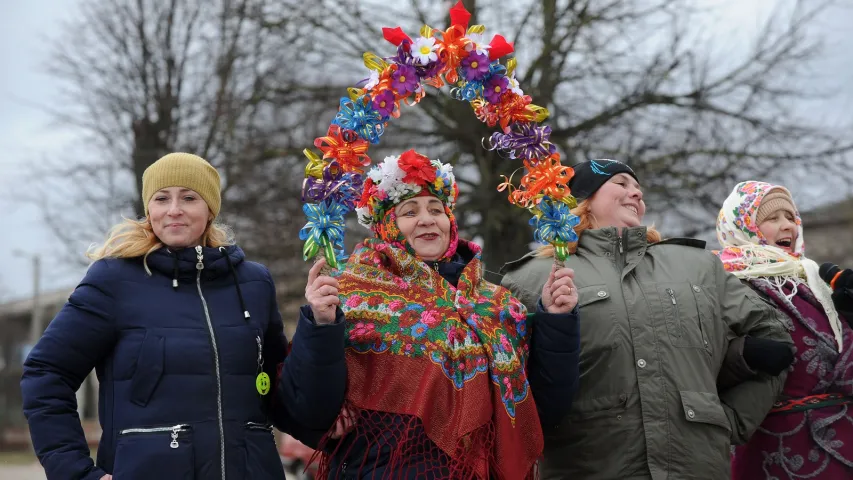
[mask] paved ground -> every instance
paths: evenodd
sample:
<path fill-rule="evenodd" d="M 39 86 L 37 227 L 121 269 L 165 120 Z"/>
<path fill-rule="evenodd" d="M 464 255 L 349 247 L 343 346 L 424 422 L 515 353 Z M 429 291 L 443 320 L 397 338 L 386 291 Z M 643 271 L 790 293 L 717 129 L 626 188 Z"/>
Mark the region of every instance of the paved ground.
<path fill-rule="evenodd" d="M 0 464 L 0 477 L 4 480 L 45 480 L 45 475 L 39 464 L 35 463 L 28 466 L 20 465 L 4 465 Z"/>

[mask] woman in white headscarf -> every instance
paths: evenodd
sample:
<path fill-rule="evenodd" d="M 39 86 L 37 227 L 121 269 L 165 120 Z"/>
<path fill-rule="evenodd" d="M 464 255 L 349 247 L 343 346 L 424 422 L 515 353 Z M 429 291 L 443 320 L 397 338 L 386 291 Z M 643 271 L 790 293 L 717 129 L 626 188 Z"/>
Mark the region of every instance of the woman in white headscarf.
<path fill-rule="evenodd" d="M 824 479 L 853 478 L 853 415 L 849 410 L 853 401 L 853 329 L 834 307 L 830 288 L 819 276 L 817 264 L 805 256 L 802 223 L 789 191 L 783 187 L 749 180 L 737 185 L 724 203 L 717 220 L 717 236 L 723 250 L 717 252 L 727 270 L 745 281 L 782 311 L 795 346 L 795 360 L 789 372 L 781 397 L 749 442 L 737 448 L 732 463 L 732 475 L 734 480 L 819 478 Z"/>

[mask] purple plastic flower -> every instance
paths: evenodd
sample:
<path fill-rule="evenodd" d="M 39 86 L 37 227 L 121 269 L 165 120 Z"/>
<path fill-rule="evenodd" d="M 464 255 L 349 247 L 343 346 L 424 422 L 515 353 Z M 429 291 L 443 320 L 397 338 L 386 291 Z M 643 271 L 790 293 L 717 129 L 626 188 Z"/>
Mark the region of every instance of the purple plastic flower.
<path fill-rule="evenodd" d="M 433 78 L 439 74 L 443 68 L 444 68 L 445 64 L 439 60 L 439 61 L 432 62 L 423 67 L 418 69 L 418 73 L 422 78 L 426 78 L 428 79 Z"/>
<path fill-rule="evenodd" d="M 390 116 L 393 111 L 395 106 L 393 92 L 386 90 L 373 98 L 373 108 L 384 117 Z"/>
<path fill-rule="evenodd" d="M 489 71 L 489 56 L 473 51 L 466 58 L 462 60 L 461 64 L 466 80 L 470 81 L 477 80 L 482 80 Z"/>
<path fill-rule="evenodd" d="M 386 59 L 400 65 L 410 65 L 410 66 L 415 64 L 415 60 L 411 54 L 410 49 L 411 43 L 405 40 L 397 47 L 397 55 Z"/>
<path fill-rule="evenodd" d="M 502 95 L 507 91 L 509 83 L 506 77 L 498 75 L 494 75 L 485 83 L 483 95 L 487 101 L 494 104 L 498 104 Z"/>
<path fill-rule="evenodd" d="M 392 88 L 400 95 L 415 91 L 418 85 L 419 81 L 415 68 L 407 65 L 398 65 L 397 70 L 392 75 Z"/>

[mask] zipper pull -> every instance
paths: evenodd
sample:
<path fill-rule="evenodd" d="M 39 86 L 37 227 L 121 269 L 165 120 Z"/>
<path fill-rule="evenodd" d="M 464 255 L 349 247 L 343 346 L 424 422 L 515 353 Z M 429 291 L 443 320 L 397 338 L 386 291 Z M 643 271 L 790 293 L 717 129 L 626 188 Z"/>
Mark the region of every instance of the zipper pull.
<path fill-rule="evenodd" d="M 203 251 L 201 246 L 200 245 L 195 247 L 195 248 L 197 255 L 197 261 L 196 266 L 197 270 L 202 270 L 204 269 L 203 260 Z"/>
<path fill-rule="evenodd" d="M 172 428 L 171 435 L 172 439 L 170 443 L 170 447 L 173 449 L 177 449 L 179 447 L 178 438 L 179 433 L 182 427 L 181 425 L 177 425 Z"/>
<path fill-rule="evenodd" d="M 622 239 L 621 235 L 619 238 L 618 236 L 618 245 L 619 253 L 622 254 L 624 253 Z"/>
<path fill-rule="evenodd" d="M 673 305 L 677 305 L 676 298 L 674 294 L 674 291 L 670 288 L 669 288 L 666 290 L 669 295 L 670 295 L 671 301 L 671 302 Z"/>

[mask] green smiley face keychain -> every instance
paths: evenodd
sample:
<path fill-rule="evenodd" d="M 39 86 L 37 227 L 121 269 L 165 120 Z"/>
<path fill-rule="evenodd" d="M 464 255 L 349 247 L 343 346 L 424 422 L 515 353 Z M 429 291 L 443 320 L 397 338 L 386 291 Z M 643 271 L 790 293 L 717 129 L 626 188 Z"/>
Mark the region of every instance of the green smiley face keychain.
<path fill-rule="evenodd" d="M 266 372 L 262 372 L 257 375 L 256 380 L 256 389 L 260 395 L 268 395 L 270 388 L 270 377 Z"/>
<path fill-rule="evenodd" d="M 260 395 L 264 396 L 269 393 L 271 385 L 270 377 L 267 373 L 263 371 L 263 357 L 262 353 L 263 347 L 261 338 L 257 335 L 256 339 L 258 347 L 258 370 L 259 372 L 256 378 L 256 389 Z"/>

